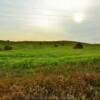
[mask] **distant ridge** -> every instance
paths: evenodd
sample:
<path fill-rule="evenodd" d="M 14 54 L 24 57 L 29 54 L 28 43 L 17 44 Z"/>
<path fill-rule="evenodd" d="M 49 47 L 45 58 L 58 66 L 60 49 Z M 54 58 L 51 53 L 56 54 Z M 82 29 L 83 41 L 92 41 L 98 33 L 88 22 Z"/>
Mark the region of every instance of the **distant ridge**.
<path fill-rule="evenodd" d="M 2 42 L 8 42 L 21 43 L 68 43 L 66 44 L 74 43 L 78 43 L 79 42 L 85 44 L 98 44 L 99 46 L 100 43 L 90 43 L 86 42 L 74 41 L 68 41 L 64 40 L 54 41 L 17 41 L 5 40 L 0 40 L 0 44 Z"/>

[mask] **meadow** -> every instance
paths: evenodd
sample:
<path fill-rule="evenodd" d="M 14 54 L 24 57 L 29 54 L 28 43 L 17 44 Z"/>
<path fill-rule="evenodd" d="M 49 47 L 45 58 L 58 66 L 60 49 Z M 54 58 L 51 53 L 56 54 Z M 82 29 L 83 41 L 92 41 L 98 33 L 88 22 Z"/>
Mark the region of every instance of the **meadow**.
<path fill-rule="evenodd" d="M 31 98 L 36 97 L 42 97 L 42 99 L 40 100 L 44 100 L 43 96 L 50 97 L 49 99 L 52 100 L 58 100 L 57 98 L 62 96 L 63 97 L 67 97 L 67 100 L 73 99 L 70 100 L 89 100 L 99 100 L 100 93 L 100 45 L 98 44 L 89 44 L 83 43 L 84 48 L 82 49 L 75 49 L 73 48 L 76 43 L 76 42 L 67 41 L 39 42 L 25 42 L 27 41 L 22 42 L 18 42 L 0 41 L 0 49 L 1 47 L 0 54 L 0 91 L 5 91 L 3 92 L 4 96 L 2 95 L 0 96 L 1 98 L 0 100 L 6 100 L 5 97 L 8 100 L 36 100 Z M 10 50 L 3 50 L 3 49 L 5 45 L 10 45 L 14 49 Z M 26 91 L 32 91 L 29 89 L 25 87 L 33 87 L 34 90 L 36 94 L 29 92 L 26 94 Z M 21 93 L 17 91 L 17 88 L 22 88 L 21 84 L 24 84 L 24 90 L 19 90 L 22 92 Z M 12 94 L 13 99 L 7 97 L 4 95 L 11 95 L 8 93 L 12 92 L 11 91 L 16 94 Z M 14 89 L 10 90 L 8 89 L 11 85 Z M 11 92 L 9 92 L 5 92 L 7 89 Z M 14 85 L 15 87 L 11 84 L 14 84 L 17 83 L 17 85 Z M 65 93 L 61 94 L 60 93 L 61 91 Z M 32 99 L 24 99 L 27 98 L 29 97 Z M 33 85 L 34 82 L 37 85 Z M 18 99 L 19 98 L 25 98 L 23 99 Z M 57 87 L 58 85 L 58 90 L 56 89 Z M 85 89 L 86 85 L 88 87 Z M 65 87 L 67 91 L 64 90 Z M 17 98 L 17 99 L 14 99 L 14 97 Z"/>

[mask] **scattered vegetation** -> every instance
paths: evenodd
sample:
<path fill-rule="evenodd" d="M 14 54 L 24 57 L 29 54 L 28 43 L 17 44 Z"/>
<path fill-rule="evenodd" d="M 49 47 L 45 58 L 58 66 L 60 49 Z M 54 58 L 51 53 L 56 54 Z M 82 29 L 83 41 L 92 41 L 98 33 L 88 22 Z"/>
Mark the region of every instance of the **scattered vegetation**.
<path fill-rule="evenodd" d="M 6 45 L 5 47 L 4 45 L 4 50 L 12 50 L 13 49 L 12 46 L 8 45 Z"/>
<path fill-rule="evenodd" d="M 63 42 L 61 45 L 62 46 L 64 46 Z"/>
<path fill-rule="evenodd" d="M 83 47 L 82 43 L 76 43 L 74 47 L 76 49 L 82 49 Z"/>
<path fill-rule="evenodd" d="M 0 48 L 0 51 L 2 51 L 2 48 Z"/>
<path fill-rule="evenodd" d="M 42 45 L 42 42 L 40 42 L 40 45 Z"/>
<path fill-rule="evenodd" d="M 56 44 L 55 43 L 54 47 L 58 47 L 60 45 Z"/>

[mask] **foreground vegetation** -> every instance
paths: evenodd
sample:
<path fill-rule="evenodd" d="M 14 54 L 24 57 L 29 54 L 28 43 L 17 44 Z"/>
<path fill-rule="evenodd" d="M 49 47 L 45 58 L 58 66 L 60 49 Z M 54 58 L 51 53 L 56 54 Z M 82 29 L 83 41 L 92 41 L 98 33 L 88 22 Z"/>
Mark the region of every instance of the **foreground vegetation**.
<path fill-rule="evenodd" d="M 84 48 L 82 49 L 75 49 L 73 48 L 76 43 L 74 42 L 68 42 L 64 41 L 58 42 L 18 42 L 0 41 L 0 93 L 0 100 L 40 100 L 48 100 L 46 99 L 53 100 L 57 100 L 58 98 L 61 100 L 99 100 L 100 94 L 100 45 L 87 44 L 83 44 Z M 11 46 L 10 50 L 6 50 L 5 47 L 8 48 L 6 45 L 7 45 Z"/>
<path fill-rule="evenodd" d="M 46 75 L 42 73 L 38 75 L 34 75 L 36 76 L 32 78 L 22 77 L 18 78 L 12 77 L 6 78 L 6 77 L 0 80 L 0 100 L 99 100 L 100 94 L 100 74 L 94 73 L 86 73 L 76 72 L 78 73 L 74 73 L 70 76 L 66 78 L 65 76 L 61 75 L 56 75 L 54 74 L 47 76 Z"/>

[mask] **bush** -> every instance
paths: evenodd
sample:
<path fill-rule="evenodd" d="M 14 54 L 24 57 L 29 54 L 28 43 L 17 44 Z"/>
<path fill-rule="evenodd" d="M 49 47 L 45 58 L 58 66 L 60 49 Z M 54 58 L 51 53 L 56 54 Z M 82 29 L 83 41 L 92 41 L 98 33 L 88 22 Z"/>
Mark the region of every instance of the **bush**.
<path fill-rule="evenodd" d="M 6 46 L 5 45 L 4 50 L 12 50 L 13 49 L 12 46 Z"/>
<path fill-rule="evenodd" d="M 61 46 L 64 46 L 64 44 L 61 44 Z"/>
<path fill-rule="evenodd" d="M 2 48 L 0 48 L 0 51 L 2 51 Z"/>
<path fill-rule="evenodd" d="M 83 47 L 82 43 L 76 43 L 74 47 L 74 49 L 82 49 Z"/>
<path fill-rule="evenodd" d="M 41 45 L 42 45 L 41 41 L 40 44 Z"/>
<path fill-rule="evenodd" d="M 54 47 L 58 47 L 60 45 L 55 44 Z"/>

